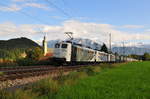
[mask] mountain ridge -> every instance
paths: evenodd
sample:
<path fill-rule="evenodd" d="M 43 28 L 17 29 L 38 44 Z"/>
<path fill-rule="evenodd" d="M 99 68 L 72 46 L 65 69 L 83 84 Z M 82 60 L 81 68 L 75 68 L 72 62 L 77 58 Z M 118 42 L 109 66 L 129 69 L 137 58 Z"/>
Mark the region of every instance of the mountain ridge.
<path fill-rule="evenodd" d="M 102 45 L 104 44 L 100 43 L 102 44 L 96 42 L 89 39 L 75 38 L 73 40 L 74 43 L 81 44 L 81 45 L 89 47 L 93 49 L 97 49 L 100 50 Z M 64 40 L 62 40 L 56 39 L 58 40 L 52 40 L 48 41 L 48 47 L 50 48 L 54 48 L 54 45 L 59 42 L 64 41 L 68 41 L 68 39 Z"/>
<path fill-rule="evenodd" d="M 148 44 L 141 44 L 143 45 L 133 46 L 125 46 L 124 48 L 120 46 L 112 46 L 112 52 L 115 53 L 116 52 L 121 55 L 128 55 L 133 54 L 142 55 L 147 52 L 148 53 L 150 53 L 150 45 Z M 76 38 L 72 41 L 80 44 L 81 44 L 85 46 L 89 46 L 93 49 L 97 49 L 100 50 L 102 45 L 102 41 L 101 44 L 99 44 L 89 39 Z M 48 41 L 48 47 L 50 48 L 54 48 L 54 46 L 57 42 L 61 42 L 63 40 L 50 40 L 52 41 Z"/>

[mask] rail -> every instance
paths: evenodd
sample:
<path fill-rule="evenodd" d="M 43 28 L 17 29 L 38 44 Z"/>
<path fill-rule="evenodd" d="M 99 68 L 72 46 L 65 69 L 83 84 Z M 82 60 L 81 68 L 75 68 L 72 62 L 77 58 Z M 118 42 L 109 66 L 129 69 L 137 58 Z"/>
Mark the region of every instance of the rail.
<path fill-rule="evenodd" d="M 83 66 L 68 66 L 64 67 L 60 66 L 62 67 L 45 66 L 30 66 L 32 67 L 27 66 L 29 67 L 25 67 L 9 68 L 0 68 L 0 72 L 2 72 L 2 75 L 0 75 L 0 81 L 12 80 L 26 78 L 24 77 L 36 76 L 48 74 L 56 74 L 61 71 L 67 72 L 68 71 L 76 70 L 82 67 Z"/>

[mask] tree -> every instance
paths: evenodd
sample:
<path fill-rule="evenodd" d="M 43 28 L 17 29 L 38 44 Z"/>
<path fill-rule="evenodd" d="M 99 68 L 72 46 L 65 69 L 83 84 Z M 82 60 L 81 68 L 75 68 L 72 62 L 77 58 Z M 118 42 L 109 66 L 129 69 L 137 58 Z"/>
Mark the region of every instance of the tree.
<path fill-rule="evenodd" d="M 150 60 L 150 54 L 148 53 L 144 53 L 143 58 L 143 60 Z"/>
<path fill-rule="evenodd" d="M 33 59 L 33 60 L 37 60 L 41 57 L 43 56 L 43 52 L 41 48 L 37 47 L 34 47 L 34 48 L 26 50 L 26 54 L 27 54 L 26 58 Z"/>
<path fill-rule="evenodd" d="M 108 49 L 106 45 L 103 43 L 103 44 L 100 51 L 102 51 L 108 53 Z"/>

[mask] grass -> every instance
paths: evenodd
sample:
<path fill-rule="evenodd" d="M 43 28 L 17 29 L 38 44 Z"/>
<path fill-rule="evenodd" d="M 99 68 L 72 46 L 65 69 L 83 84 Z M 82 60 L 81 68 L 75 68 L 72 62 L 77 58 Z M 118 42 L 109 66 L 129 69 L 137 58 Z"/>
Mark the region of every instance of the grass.
<path fill-rule="evenodd" d="M 0 76 L 4 74 L 3 72 L 0 72 Z"/>
<path fill-rule="evenodd" d="M 90 67 L 91 66 L 87 67 L 81 69 L 76 72 L 70 72 L 70 74 L 65 76 L 64 77 L 60 71 L 60 76 L 57 80 L 53 80 L 50 78 L 44 79 L 39 81 L 24 89 L 11 93 L 0 91 L 0 98 L 5 99 L 149 99 L 150 97 L 150 62 L 131 62 L 133 63 L 117 64 L 112 64 L 114 65 L 107 64 L 103 64 L 98 66 Z"/>
<path fill-rule="evenodd" d="M 69 86 L 66 86 L 62 87 L 58 93 L 55 98 L 58 99 L 149 99 L 150 97 L 150 62 L 136 62 L 138 63 L 134 63 L 122 64 L 122 66 L 117 68 L 111 69 L 106 69 L 101 72 L 97 75 L 93 76 L 80 80 L 77 84 Z"/>
<path fill-rule="evenodd" d="M 83 72 L 70 72 L 69 75 L 63 76 L 62 75 L 61 79 L 58 79 L 59 84 L 64 85 L 72 85 L 77 83 L 77 81 L 79 81 L 81 79 L 88 77 L 87 73 Z"/>
<path fill-rule="evenodd" d="M 46 79 L 38 81 L 40 82 L 35 83 L 28 87 L 31 87 L 32 92 L 34 93 L 38 93 L 38 96 L 49 95 L 47 96 L 53 98 L 58 91 L 59 87 L 58 82 L 51 79 L 52 78 L 48 78 Z"/>
<path fill-rule="evenodd" d="M 29 90 L 24 91 L 19 89 L 19 90 L 14 91 L 16 92 L 10 92 L 3 90 L 0 91 L 0 99 L 37 99 L 37 94 L 33 93 Z"/>

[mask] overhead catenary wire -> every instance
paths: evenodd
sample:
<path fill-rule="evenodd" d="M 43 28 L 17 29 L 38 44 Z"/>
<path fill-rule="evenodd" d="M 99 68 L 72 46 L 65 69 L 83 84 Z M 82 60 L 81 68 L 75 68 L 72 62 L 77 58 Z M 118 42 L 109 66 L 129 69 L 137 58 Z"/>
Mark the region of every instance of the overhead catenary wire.
<path fill-rule="evenodd" d="M 80 19 L 82 17 L 78 17 L 81 15 L 77 12 L 79 11 L 76 11 L 73 7 L 68 4 L 69 3 L 65 1 L 67 0 L 61 0 L 64 6 L 68 8 L 71 12 L 70 13 L 74 16 L 76 16 L 72 18 L 74 19 L 78 19 L 79 18 Z"/>
<path fill-rule="evenodd" d="M 16 11 L 16 13 L 20 13 L 24 15 L 33 19 L 34 20 L 39 22 L 43 24 L 51 24 L 40 19 L 29 14 L 25 12 L 20 10 L 21 11 Z M 0 6 L 1 5 L 10 9 L 14 10 L 16 9 L 12 8 L 5 4 L 0 2 Z"/>
<path fill-rule="evenodd" d="M 69 18 L 72 18 L 71 15 L 70 15 L 62 9 L 55 4 L 49 0 L 45 0 L 48 4 L 54 7 L 62 13 Z"/>
<path fill-rule="evenodd" d="M 17 11 L 14 13 L 21 13 L 21 14 L 26 16 L 34 20 L 43 24 L 47 24 L 45 25 L 51 24 L 40 19 L 29 14 L 23 11 Z M 10 9 L 14 10 L 16 9 L 12 8 L 5 4 L 1 2 L 0 1 L 0 5 Z M 21 34 L 22 34 L 22 33 L 21 32 Z M 16 37 L 17 37 L 17 36 L 16 35 Z"/>
<path fill-rule="evenodd" d="M 65 6 L 66 3 L 65 0 L 61 0 Z"/>

